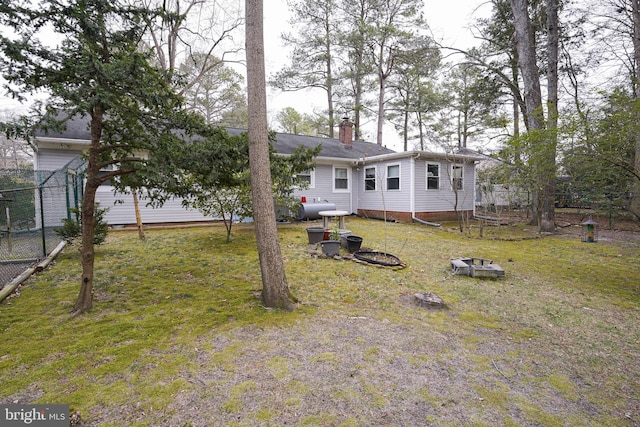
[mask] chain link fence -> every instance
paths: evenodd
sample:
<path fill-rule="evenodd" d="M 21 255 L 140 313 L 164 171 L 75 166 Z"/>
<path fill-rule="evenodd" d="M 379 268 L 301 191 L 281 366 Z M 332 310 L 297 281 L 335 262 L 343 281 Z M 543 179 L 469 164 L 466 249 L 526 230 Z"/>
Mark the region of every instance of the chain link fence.
<path fill-rule="evenodd" d="M 84 162 L 81 158 L 76 158 L 57 171 L 36 171 L 25 169 L 0 169 L 0 289 L 30 266 L 47 256 L 60 243 L 60 237 L 55 233 L 54 228 L 61 227 L 63 218 L 73 218 L 72 208 L 79 208 L 82 197 Z"/>

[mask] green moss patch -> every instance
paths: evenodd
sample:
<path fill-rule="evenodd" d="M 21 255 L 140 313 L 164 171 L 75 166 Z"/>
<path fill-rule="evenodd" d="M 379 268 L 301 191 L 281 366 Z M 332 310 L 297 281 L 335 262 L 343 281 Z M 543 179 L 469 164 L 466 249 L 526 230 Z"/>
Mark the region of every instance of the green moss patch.
<path fill-rule="evenodd" d="M 427 420 L 444 425 L 567 425 L 632 425 L 640 420 L 637 403 L 640 380 L 637 367 L 638 319 L 640 312 L 640 247 L 632 242 L 585 244 L 574 238 L 551 236 L 518 241 L 520 230 L 510 240 L 508 227 L 500 227 L 501 238 L 477 238 L 414 224 L 389 224 L 348 217 L 348 228 L 364 238 L 363 246 L 397 255 L 408 267 L 397 271 L 349 261 L 311 257 L 303 223 L 281 226 L 279 232 L 289 287 L 301 302 L 294 313 L 265 309 L 260 299 L 261 277 L 252 227 L 238 226 L 232 243 L 226 243 L 222 226 L 147 231 L 143 242 L 134 231 L 115 232 L 97 249 L 94 309 L 74 319 L 69 316 L 79 289 L 80 263 L 77 247 L 68 247 L 52 267 L 29 280 L 17 296 L 0 304 L 0 402 L 67 403 L 90 423 L 110 425 L 282 425 L 366 425 L 419 425 Z M 450 275 L 449 260 L 463 255 L 491 259 L 506 270 L 504 280 L 482 280 Z M 445 300 L 449 309 L 434 311 L 412 305 L 411 296 L 418 292 L 435 292 Z M 207 407 L 202 417 L 188 408 Z"/>

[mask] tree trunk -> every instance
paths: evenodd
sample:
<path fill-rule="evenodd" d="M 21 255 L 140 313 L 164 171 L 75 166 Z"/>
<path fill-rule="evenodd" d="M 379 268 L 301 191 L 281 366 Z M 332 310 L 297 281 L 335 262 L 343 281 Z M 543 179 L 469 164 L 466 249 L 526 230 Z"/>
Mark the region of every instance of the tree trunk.
<path fill-rule="evenodd" d="M 548 116 L 547 125 L 547 134 L 543 141 L 545 149 L 544 167 L 546 176 L 543 180 L 543 188 L 541 216 L 541 231 L 555 231 L 555 182 L 557 139 L 558 109 L 558 54 L 559 40 L 558 17 L 558 0 L 546 0 L 547 16 L 547 89 L 547 112 Z"/>
<path fill-rule="evenodd" d="M 424 151 L 424 137 L 423 124 L 422 115 L 419 111 L 416 113 L 417 117 L 419 132 L 419 146 L 421 151 Z"/>
<path fill-rule="evenodd" d="M 403 113 L 403 117 L 404 143 L 404 152 L 408 151 L 408 129 L 409 116 L 408 105 Z"/>
<path fill-rule="evenodd" d="M 636 102 L 640 102 L 640 0 L 631 0 L 633 24 L 633 36 L 634 58 L 634 78 L 635 98 Z M 640 178 L 636 178 L 633 186 L 633 190 L 631 202 L 631 211 L 638 217 L 640 217 Z M 635 134 L 635 152 L 634 171 L 636 177 L 640 177 L 640 134 Z M 640 110 L 636 109 L 638 118 L 635 120 L 640 124 Z"/>
<path fill-rule="evenodd" d="M 329 26 L 329 18 L 327 18 L 326 25 L 325 46 L 327 55 L 326 60 L 327 77 L 326 77 L 328 112 L 328 116 L 329 138 L 333 139 L 335 131 L 334 129 L 335 123 L 334 100 L 333 102 L 334 92 L 333 86 L 332 53 L 332 47 L 330 37 L 331 30 Z"/>
<path fill-rule="evenodd" d="M 363 91 L 362 86 L 362 81 L 363 77 L 359 73 L 359 69 L 361 69 L 357 67 L 362 67 L 361 62 L 362 62 L 360 58 L 357 63 L 356 67 L 358 74 L 355 78 L 355 85 L 354 110 L 355 108 L 354 117 L 354 140 L 358 141 L 362 140 L 361 126 L 362 118 L 361 119 L 363 107 L 362 102 L 362 93 Z"/>
<path fill-rule="evenodd" d="M 536 61 L 536 51 L 533 27 L 528 12 L 528 0 L 509 0 L 514 17 L 515 37 L 519 66 L 523 80 L 526 111 L 525 119 L 528 131 L 536 140 L 536 152 L 531 154 L 537 158 L 538 163 L 535 173 L 536 189 L 534 208 L 541 209 L 541 212 L 534 212 L 534 218 L 539 218 L 538 223 L 540 231 L 551 232 L 555 230 L 554 217 L 554 211 L 555 149 L 555 144 L 550 142 L 551 138 L 543 132 L 545 128 L 545 124 L 540 83 L 540 77 Z M 557 54 L 557 40 L 556 43 L 556 56 Z"/>
<path fill-rule="evenodd" d="M 91 145 L 89 149 L 88 161 L 86 181 L 81 208 L 82 231 L 81 254 L 82 274 L 80 290 L 74 309 L 74 315 L 85 313 L 92 308 L 93 298 L 94 268 L 95 253 L 94 249 L 95 221 L 95 199 L 96 191 L 99 185 L 98 177 L 99 171 L 99 158 L 98 158 L 103 122 L 103 112 L 101 106 L 96 106 L 93 111 L 91 121 Z"/>
<path fill-rule="evenodd" d="M 526 115 L 525 119 L 528 124 L 528 129 L 533 130 L 540 130 L 544 128 L 544 116 L 542 108 L 542 100 L 538 68 L 536 61 L 536 52 L 533 28 L 528 13 L 528 0 L 510 0 L 510 2 L 514 17 L 515 34 L 516 46 L 518 54 L 518 61 L 524 86 L 524 94 L 526 109 Z"/>
<path fill-rule="evenodd" d="M 245 9 L 248 105 L 248 121 L 249 157 L 255 230 L 263 285 L 262 300 L 266 307 L 291 310 L 295 308 L 287 283 L 279 243 L 272 190 L 269 155 L 267 118 L 263 28 L 263 0 L 245 0 Z"/>
<path fill-rule="evenodd" d="M 378 145 L 382 145 L 383 135 L 384 113 L 385 90 L 386 86 L 386 79 L 384 74 L 381 69 L 379 72 L 379 86 L 378 103 L 377 126 L 377 136 L 376 141 Z M 382 59 L 382 53 L 380 57 Z"/>
<path fill-rule="evenodd" d="M 365 35 L 364 24 L 367 16 L 366 1 L 362 0 L 358 2 L 358 10 L 355 18 L 356 22 L 355 25 L 357 37 L 353 49 L 354 62 L 353 66 L 354 72 L 353 80 L 354 90 L 354 140 L 358 141 L 362 139 L 361 127 L 362 123 L 363 101 L 363 81 L 365 76 L 364 67 L 364 33 Z"/>
<path fill-rule="evenodd" d="M 518 138 L 520 134 L 519 113 L 519 104 L 517 99 L 514 95 L 513 98 L 513 131 L 514 137 Z"/>

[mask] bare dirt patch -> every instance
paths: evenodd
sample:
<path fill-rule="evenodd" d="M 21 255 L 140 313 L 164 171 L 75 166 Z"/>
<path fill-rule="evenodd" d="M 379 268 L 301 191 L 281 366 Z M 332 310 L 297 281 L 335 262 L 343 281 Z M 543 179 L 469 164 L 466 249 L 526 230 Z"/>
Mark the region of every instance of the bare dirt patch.
<path fill-rule="evenodd" d="M 627 219 L 622 219 L 618 218 L 610 220 L 607 215 L 599 214 L 593 215 L 590 211 L 576 212 L 561 212 L 555 213 L 558 234 L 574 236 L 580 236 L 582 229 L 581 224 L 591 218 L 598 223 L 600 239 L 621 243 L 631 241 L 636 242 L 640 242 L 640 222 Z"/>
<path fill-rule="evenodd" d="M 427 328 L 401 324 L 364 315 L 352 316 L 337 314 L 299 323 L 290 328 L 276 328 L 264 331 L 248 328 L 239 329 L 223 337 L 212 337 L 212 342 L 202 342 L 203 347 L 213 346 L 213 351 L 202 352 L 198 360 L 199 368 L 188 377 L 194 388 L 181 392 L 168 410 L 173 414 L 162 422 L 171 425 L 227 425 L 238 421 L 242 425 L 379 425 L 412 426 L 429 424 L 466 425 L 478 423 L 500 426 L 507 418 L 519 425 L 533 424 L 540 414 L 597 413 L 597 408 L 587 400 L 580 399 L 531 378 L 546 378 L 547 364 L 527 353 L 515 358 L 508 354 L 521 351 L 520 345 L 487 328 L 474 331 L 482 340 L 476 346 L 459 340 L 460 336 Z M 233 353 L 233 364 L 221 366 L 213 361 L 227 352 Z M 529 404 L 531 394 L 544 395 L 546 399 Z M 548 420 L 562 424 L 562 417 L 549 416 Z"/>

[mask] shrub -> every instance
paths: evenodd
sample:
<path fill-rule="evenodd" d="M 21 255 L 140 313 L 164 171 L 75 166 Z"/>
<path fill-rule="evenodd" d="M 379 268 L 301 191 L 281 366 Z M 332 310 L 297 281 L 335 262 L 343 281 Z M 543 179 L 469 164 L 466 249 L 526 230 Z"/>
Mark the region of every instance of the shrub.
<path fill-rule="evenodd" d="M 62 219 L 63 226 L 54 228 L 55 233 L 68 242 L 70 242 L 81 234 L 82 230 L 81 222 L 82 224 L 81 210 L 76 208 L 71 208 L 70 210 L 78 220 L 67 218 Z M 104 216 L 108 210 L 108 208 L 95 208 L 94 215 L 96 220 L 96 224 L 93 243 L 98 246 L 105 241 L 108 233 L 108 225 L 104 219 Z"/>

